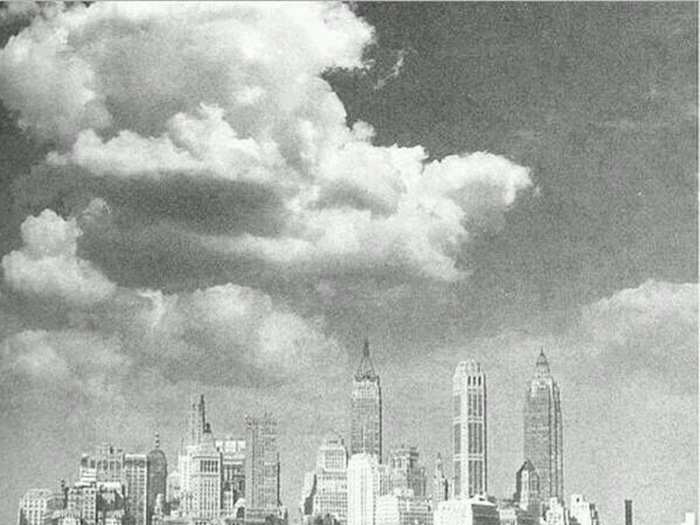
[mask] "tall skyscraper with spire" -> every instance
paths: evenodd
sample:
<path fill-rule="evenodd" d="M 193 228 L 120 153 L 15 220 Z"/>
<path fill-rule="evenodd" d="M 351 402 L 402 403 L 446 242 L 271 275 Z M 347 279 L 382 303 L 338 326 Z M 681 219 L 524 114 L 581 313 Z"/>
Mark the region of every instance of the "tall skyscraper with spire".
<path fill-rule="evenodd" d="M 374 369 L 370 356 L 369 342 L 365 339 L 362 358 L 353 379 L 351 409 L 350 454 L 367 453 L 375 456 L 379 464 L 382 462 L 382 404 L 380 380 Z"/>
<path fill-rule="evenodd" d="M 562 502 L 564 497 L 563 478 L 563 433 L 559 386 L 552 377 L 547 359 L 542 349 L 537 359 L 534 376 L 527 388 L 524 411 L 524 455 L 533 465 L 539 477 L 540 495 L 545 501 L 551 498 L 557 498 Z"/>
<path fill-rule="evenodd" d="M 461 361 L 456 368 L 453 380 L 453 454 L 454 468 L 453 493 L 456 498 L 466 498 L 487 493 L 487 427 L 486 378 L 477 361 Z"/>
<path fill-rule="evenodd" d="M 206 414 L 204 396 L 205 395 L 201 394 L 198 401 L 192 400 L 188 414 L 187 431 L 184 446 L 195 445 L 201 443 L 206 422 Z"/>
<path fill-rule="evenodd" d="M 147 524 L 151 525 L 156 509 L 156 505 L 159 493 L 163 500 L 166 495 L 167 475 L 167 459 L 160 447 L 160 441 L 159 434 L 156 432 L 155 437 L 154 449 L 148 453 L 147 460 L 147 474 L 148 478 L 147 485 Z"/>

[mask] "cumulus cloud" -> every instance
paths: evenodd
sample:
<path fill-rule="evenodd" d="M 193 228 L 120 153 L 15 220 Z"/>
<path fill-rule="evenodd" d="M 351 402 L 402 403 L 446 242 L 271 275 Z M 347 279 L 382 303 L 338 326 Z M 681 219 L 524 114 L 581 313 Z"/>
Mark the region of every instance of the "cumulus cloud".
<path fill-rule="evenodd" d="M 473 227 L 501 228 L 518 192 L 532 185 L 527 169 L 489 153 L 459 154 L 428 162 L 429 155 L 422 147 L 376 146 L 372 127 L 362 121 L 348 127 L 345 108 L 322 74 L 332 68 L 363 68 L 363 49 L 373 41 L 372 29 L 345 5 L 320 3 L 286 4 L 170 4 L 98 3 L 88 6 L 73 6 L 38 19 L 8 42 L 0 54 L 0 95 L 7 106 L 19 112 L 21 126 L 60 146 L 47 157 L 48 164 L 62 170 L 78 168 L 91 175 L 123 182 L 144 179 L 171 185 L 181 184 L 183 175 L 195 189 L 204 180 L 216 179 L 241 196 L 252 215 L 267 210 L 253 229 L 241 218 L 230 231 L 200 232 L 218 219 L 199 220 L 195 243 L 237 261 L 242 257 L 293 271 L 392 272 L 408 280 L 415 277 L 449 281 L 464 277 L 469 272 L 457 266 L 457 258 Z M 283 204 L 270 210 L 270 193 Z M 267 189 L 256 194 L 244 183 Z"/>
<path fill-rule="evenodd" d="M 639 377 L 654 378 L 655 382 L 663 381 L 674 392 L 693 392 L 697 391 L 698 339 L 697 326 L 698 304 L 698 283 L 677 283 L 649 280 L 637 287 L 618 291 L 610 297 L 599 300 L 582 308 L 580 323 L 570 336 L 578 352 L 583 352 L 598 374 L 615 375 L 643 374 Z"/>
<path fill-rule="evenodd" d="M 23 244 L 21 249 L 13 251 L 2 258 L 2 266 L 6 284 L 16 291 L 36 297 L 65 300 L 75 305 L 88 306 L 101 302 L 110 296 L 115 290 L 115 285 L 88 261 L 84 260 L 77 256 L 77 241 L 82 233 L 75 219 L 65 220 L 48 208 L 36 217 L 28 217 L 22 224 L 21 229 Z"/>
<path fill-rule="evenodd" d="M 168 294 L 155 290 L 125 290 L 120 297 L 101 311 L 89 314 L 92 323 L 104 331 L 116 331 L 130 354 L 163 370 L 170 370 L 174 374 L 187 374 L 216 383 L 225 383 L 234 380 L 251 385 L 274 381 L 284 381 L 303 371 L 325 369 L 328 373 L 337 366 L 342 354 L 336 340 L 324 335 L 322 321 L 304 318 L 276 302 L 268 295 L 256 289 L 229 284 L 176 294 Z"/>
<path fill-rule="evenodd" d="M 4 376 L 23 377 L 42 385 L 54 385 L 60 388 L 74 389 L 90 396 L 100 395 L 101 389 L 99 385 L 118 383 L 118 377 L 124 373 L 131 360 L 120 352 L 118 342 L 95 333 L 79 330 L 67 329 L 50 331 L 40 330 L 25 330 L 8 337 L 0 343 L 0 368 Z"/>

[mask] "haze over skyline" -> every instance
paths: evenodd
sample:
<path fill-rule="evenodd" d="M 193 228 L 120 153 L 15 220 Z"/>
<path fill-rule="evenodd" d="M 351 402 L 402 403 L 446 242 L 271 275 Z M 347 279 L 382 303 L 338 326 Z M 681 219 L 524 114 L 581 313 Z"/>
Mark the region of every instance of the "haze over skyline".
<path fill-rule="evenodd" d="M 561 390 L 566 495 L 580 491 L 597 504 L 605 524 L 622 525 L 624 498 L 633 498 L 637 525 L 681 522 L 683 511 L 697 508 L 697 5 L 693 3 L 448 3 L 197 5 L 97 3 L 71 6 L 4 5 L 0 14 L 0 407 L 1 523 L 13 522 L 18 498 L 28 487 L 47 486 L 76 473 L 79 454 L 101 440 L 147 452 L 156 430 L 171 463 L 180 440 L 189 395 L 204 392 L 214 434 L 244 435 L 244 415 L 272 411 L 279 419 L 284 504 L 293 510 L 324 434 L 335 429 L 348 441 L 351 382 L 367 336 L 382 385 L 384 424 L 383 449 L 416 444 L 430 473 L 436 452 L 450 458 L 451 377 L 459 360 L 479 360 L 489 383 L 489 492 L 510 496 L 522 458 L 523 395 L 542 347 Z"/>

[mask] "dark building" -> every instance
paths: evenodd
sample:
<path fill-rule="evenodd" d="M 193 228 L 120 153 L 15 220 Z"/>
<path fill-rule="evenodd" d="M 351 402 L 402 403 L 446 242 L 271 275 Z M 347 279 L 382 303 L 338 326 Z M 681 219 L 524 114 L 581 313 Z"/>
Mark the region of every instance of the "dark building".
<path fill-rule="evenodd" d="M 280 465 L 277 438 L 277 422 L 270 414 L 266 414 L 261 418 L 246 417 L 246 442 L 245 475 L 245 523 L 264 523 L 268 518 L 283 519 L 283 511 L 281 506 L 280 493 Z"/>
<path fill-rule="evenodd" d="M 547 359 L 542 350 L 536 362 L 535 374 L 528 387 L 525 400 L 524 419 L 524 457 L 532 463 L 539 477 L 540 489 L 540 497 L 546 501 L 550 498 L 555 497 L 562 501 L 564 496 L 563 477 L 563 434 L 559 387 L 551 374 Z"/>
<path fill-rule="evenodd" d="M 159 494 L 162 494 L 164 501 L 166 496 L 167 476 L 167 460 L 165 454 L 160 448 L 159 434 L 155 434 L 155 440 L 154 449 L 147 454 L 147 488 L 146 492 L 147 520 L 147 524 L 151 525 L 157 500 Z"/>
<path fill-rule="evenodd" d="M 515 501 L 521 509 L 528 512 L 534 517 L 541 517 L 543 512 L 542 501 L 540 494 L 540 482 L 539 477 L 535 468 L 529 460 L 525 461 L 516 474 L 516 491 L 514 497 Z"/>
<path fill-rule="evenodd" d="M 370 356 L 369 342 L 365 340 L 362 358 L 353 379 L 351 406 L 350 455 L 364 452 L 376 456 L 378 462 L 382 463 L 382 407 L 381 390 L 379 377 L 375 372 Z"/>
<path fill-rule="evenodd" d="M 626 499 L 625 502 L 625 525 L 633 525 L 632 503 L 632 500 Z"/>

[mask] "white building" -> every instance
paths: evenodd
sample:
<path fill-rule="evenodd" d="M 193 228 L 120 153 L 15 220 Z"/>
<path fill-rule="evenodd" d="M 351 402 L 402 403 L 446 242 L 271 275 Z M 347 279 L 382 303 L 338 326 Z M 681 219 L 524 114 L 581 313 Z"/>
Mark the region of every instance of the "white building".
<path fill-rule="evenodd" d="M 348 510 L 347 519 L 348 525 L 375 525 L 375 518 L 376 503 L 380 492 L 380 476 L 377 459 L 374 454 L 360 453 L 352 456 L 348 464 L 347 477 Z"/>
<path fill-rule="evenodd" d="M 567 511 L 557 497 L 551 497 L 548 506 L 545 516 L 546 525 L 569 525 L 568 515 Z"/>
<path fill-rule="evenodd" d="M 133 525 L 146 525 L 147 517 L 147 483 L 148 479 L 147 472 L 147 456 L 143 454 L 126 454 L 124 460 L 124 472 L 126 484 L 126 495 L 127 499 L 126 506 L 127 513 L 132 521 Z"/>
<path fill-rule="evenodd" d="M 29 489 L 20 500 L 18 512 L 18 525 L 44 525 L 50 517 L 51 513 L 58 508 L 58 503 L 61 498 L 61 494 L 56 494 L 48 489 Z"/>
<path fill-rule="evenodd" d="M 186 480 L 187 492 L 183 491 L 184 501 L 184 515 L 206 519 L 214 519 L 219 517 L 222 506 L 222 454 L 216 447 L 208 423 L 206 423 L 201 443 L 188 447 L 188 464 L 186 468 L 188 479 Z"/>
<path fill-rule="evenodd" d="M 694 512 L 686 512 L 685 515 L 685 519 L 682 525 L 696 525 L 696 516 Z"/>
<path fill-rule="evenodd" d="M 483 496 L 477 496 L 470 498 L 452 499 L 438 503 L 437 509 L 434 515 L 434 525 L 500 525 L 500 519 L 498 510 L 495 504 L 489 501 Z"/>
<path fill-rule="evenodd" d="M 432 511 L 427 501 L 424 497 L 416 498 L 412 489 L 394 489 L 392 494 L 381 495 L 377 500 L 377 504 L 375 514 L 375 525 L 432 525 L 433 521 Z"/>
<path fill-rule="evenodd" d="M 471 360 L 458 363 L 453 378 L 453 452 L 454 469 L 453 494 L 455 498 L 467 498 L 477 495 L 485 495 L 488 489 L 487 484 L 487 429 L 486 378 L 477 361 Z"/>
<path fill-rule="evenodd" d="M 347 475 L 348 463 L 348 456 L 342 437 L 331 434 L 325 438 L 318 451 L 316 467 L 316 485 L 313 500 L 313 514 L 322 516 L 331 515 L 343 525 L 347 524 L 348 494 L 348 479 Z"/>
<path fill-rule="evenodd" d="M 574 520 L 579 525 L 599 525 L 598 513 L 595 504 L 586 501 L 583 495 L 575 494 L 571 495 L 570 502 L 569 515 L 572 521 Z"/>

